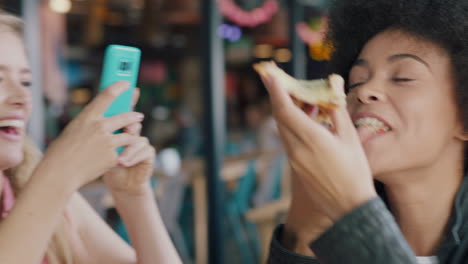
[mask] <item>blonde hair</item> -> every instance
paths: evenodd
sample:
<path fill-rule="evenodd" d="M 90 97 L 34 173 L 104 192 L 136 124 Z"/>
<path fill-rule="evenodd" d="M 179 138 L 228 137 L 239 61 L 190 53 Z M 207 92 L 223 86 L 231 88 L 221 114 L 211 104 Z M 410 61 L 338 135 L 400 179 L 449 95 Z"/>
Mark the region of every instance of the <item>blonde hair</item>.
<path fill-rule="evenodd" d="M 20 194 L 22 189 L 29 180 L 42 157 L 42 154 L 29 138 L 25 138 L 23 146 L 23 161 L 16 167 L 8 171 L 7 174 L 11 181 L 16 195 Z M 64 216 L 63 216 L 50 241 L 46 254 L 49 264 L 72 264 L 72 256 L 67 237 L 66 228 L 66 221 Z M 0 11 L 0 31 L 9 31 L 19 35 L 22 39 L 23 33 L 23 23 L 21 19 L 15 16 L 9 14 L 3 11 Z"/>

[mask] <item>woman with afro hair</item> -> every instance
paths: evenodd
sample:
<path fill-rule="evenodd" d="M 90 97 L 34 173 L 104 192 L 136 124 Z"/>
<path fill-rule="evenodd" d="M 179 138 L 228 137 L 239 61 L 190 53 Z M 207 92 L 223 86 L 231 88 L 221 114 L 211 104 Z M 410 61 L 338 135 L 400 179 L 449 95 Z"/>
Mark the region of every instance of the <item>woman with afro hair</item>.
<path fill-rule="evenodd" d="M 262 77 L 270 95 L 280 134 L 294 172 L 292 204 L 284 225 L 279 226 L 274 233 L 268 263 L 325 263 L 329 264 L 358 263 L 400 264 L 417 263 L 468 263 L 468 182 L 465 164 L 466 143 L 468 139 L 468 13 L 468 0 L 335 0 L 329 14 L 329 39 L 335 49 L 330 64 L 330 73 L 337 73 L 344 78 L 332 82 L 333 89 L 342 89 L 347 95 L 347 104 L 331 113 L 335 128 L 330 131 L 317 123 L 295 106 L 276 76 Z"/>

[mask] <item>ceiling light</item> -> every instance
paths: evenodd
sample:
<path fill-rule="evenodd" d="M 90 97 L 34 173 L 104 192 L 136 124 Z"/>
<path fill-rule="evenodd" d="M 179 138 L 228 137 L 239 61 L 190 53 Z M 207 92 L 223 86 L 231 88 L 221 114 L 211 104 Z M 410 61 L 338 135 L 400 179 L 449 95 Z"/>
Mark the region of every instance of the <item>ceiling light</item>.
<path fill-rule="evenodd" d="M 54 12 L 61 13 L 68 13 L 71 9 L 72 5 L 71 0 L 50 0 L 49 2 L 49 6 Z"/>

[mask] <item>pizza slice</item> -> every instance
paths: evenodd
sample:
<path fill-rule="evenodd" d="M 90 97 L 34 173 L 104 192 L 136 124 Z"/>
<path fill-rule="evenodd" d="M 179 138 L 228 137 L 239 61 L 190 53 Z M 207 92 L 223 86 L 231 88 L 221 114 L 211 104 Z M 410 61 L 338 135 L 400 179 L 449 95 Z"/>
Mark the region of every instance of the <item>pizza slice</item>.
<path fill-rule="evenodd" d="M 315 120 L 329 127 L 333 127 L 332 122 L 329 114 L 333 109 L 346 104 L 346 97 L 344 93 L 338 91 L 331 86 L 330 83 L 334 78 L 343 78 L 340 76 L 335 74 L 331 75 L 328 80 L 324 79 L 316 80 L 298 80 L 288 74 L 281 69 L 273 62 L 262 62 L 258 63 L 253 66 L 257 73 L 265 77 L 271 75 L 277 76 L 285 89 L 289 93 L 292 98 L 294 103 L 308 115 L 313 115 Z"/>

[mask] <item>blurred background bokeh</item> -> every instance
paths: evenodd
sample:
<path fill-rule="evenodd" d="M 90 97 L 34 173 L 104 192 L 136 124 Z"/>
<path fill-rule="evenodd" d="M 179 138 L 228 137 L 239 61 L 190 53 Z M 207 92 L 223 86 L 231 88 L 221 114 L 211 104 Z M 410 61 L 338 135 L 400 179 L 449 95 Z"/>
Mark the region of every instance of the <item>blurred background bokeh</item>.
<path fill-rule="evenodd" d="M 323 36 L 326 30 L 327 0 L 70 0 L 0 0 L 0 8 L 23 17 L 26 23 L 29 55 L 39 83 L 34 83 L 35 111 L 29 132 L 44 149 L 97 93 L 105 47 L 111 43 L 140 47 L 143 55 L 138 85 L 141 89 L 141 97 L 135 109 L 145 114 L 143 133 L 159 151 L 152 181 L 162 216 L 174 242 L 185 263 L 207 264 L 210 252 L 216 251 L 223 252 L 223 263 L 261 263 L 266 254 L 272 230 L 282 220 L 289 204 L 289 168 L 279 140 L 266 91 L 252 67 L 253 63 L 263 60 L 274 60 L 288 72 L 303 71 L 307 79 L 324 77 L 326 64 L 330 50 Z M 221 188 L 219 220 L 222 230 L 221 240 L 214 244 L 209 242 L 209 212 L 207 187 L 206 166 L 206 153 L 212 144 L 207 128 L 208 114 L 205 105 L 209 94 L 203 72 L 206 62 L 206 54 L 214 51 L 207 50 L 203 32 L 208 32 L 223 44 L 222 54 L 210 54 L 220 60 L 224 66 L 221 77 L 225 84 L 211 89 L 223 89 L 222 98 L 214 98 L 223 101 L 223 138 L 220 170 L 218 175 Z M 127 234 L 109 196 L 101 182 L 96 181 L 83 188 L 82 192 L 105 220 L 129 243 Z M 222 18 L 217 25 L 207 25 L 203 5 L 210 5 Z M 294 49 L 293 36 L 298 40 Z"/>

